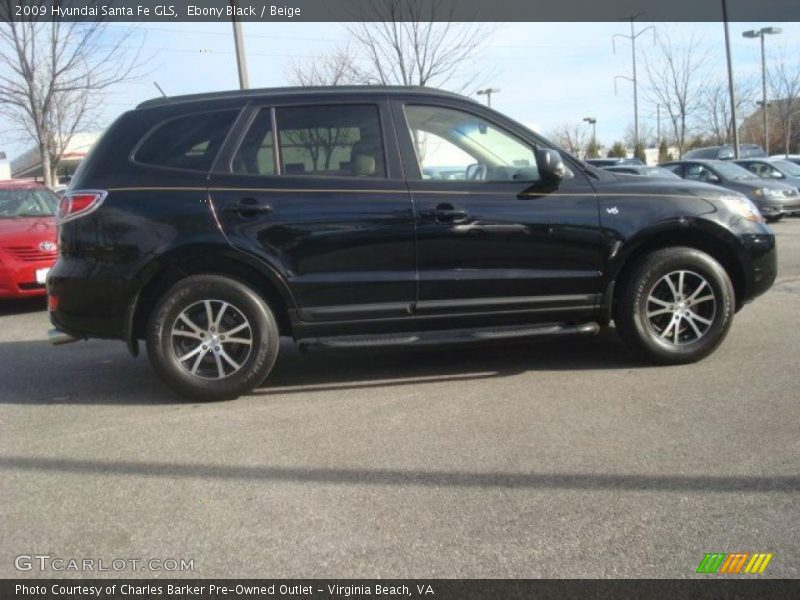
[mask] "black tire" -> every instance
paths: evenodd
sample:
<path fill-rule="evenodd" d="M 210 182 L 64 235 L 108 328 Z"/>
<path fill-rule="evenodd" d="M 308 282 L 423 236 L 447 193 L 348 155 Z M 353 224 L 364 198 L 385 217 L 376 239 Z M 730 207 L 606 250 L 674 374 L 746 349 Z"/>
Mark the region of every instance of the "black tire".
<path fill-rule="evenodd" d="M 775 216 L 765 217 L 765 221 L 768 223 L 773 224 L 771 223 L 776 223 L 783 219 L 784 215 L 779 215 Z"/>
<path fill-rule="evenodd" d="M 152 365 L 161 378 L 174 390 L 190 399 L 204 401 L 231 399 L 250 391 L 261 383 L 273 368 L 279 349 L 279 332 L 274 313 L 259 295 L 243 283 L 225 276 L 208 274 L 187 277 L 174 284 L 160 299 L 150 317 L 146 334 L 148 356 Z M 183 361 L 179 359 L 191 353 L 196 353 Z M 209 320 L 207 311 L 209 306 L 213 317 Z M 229 330 L 234 335 L 226 335 Z M 182 314 L 188 321 L 181 319 Z"/>
<path fill-rule="evenodd" d="M 635 354 L 653 362 L 664 364 L 682 364 L 698 361 L 713 352 L 724 339 L 730 328 L 735 310 L 735 295 L 728 273 L 714 258 L 696 249 L 685 247 L 674 247 L 655 251 L 639 261 L 620 284 L 614 315 L 615 325 L 622 339 Z M 676 295 L 673 290 L 678 287 L 682 276 L 685 293 Z M 713 299 L 707 299 L 711 294 L 706 291 L 706 285 L 713 293 Z M 699 288 L 693 300 L 690 295 Z"/>

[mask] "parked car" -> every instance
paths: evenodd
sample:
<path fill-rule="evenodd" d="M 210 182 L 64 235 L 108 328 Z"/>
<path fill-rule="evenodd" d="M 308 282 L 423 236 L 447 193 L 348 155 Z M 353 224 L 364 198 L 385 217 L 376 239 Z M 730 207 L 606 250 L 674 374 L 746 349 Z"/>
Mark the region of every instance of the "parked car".
<path fill-rule="evenodd" d="M 597 158 L 595 159 L 585 159 L 585 162 L 595 167 L 602 168 L 619 165 L 645 165 L 642 161 L 636 158 Z"/>
<path fill-rule="evenodd" d="M 623 165 L 621 166 L 614 166 L 604 167 L 605 170 L 616 173 L 624 173 L 633 175 L 657 178 L 676 179 L 681 179 L 676 174 L 669 170 L 662 167 L 654 166 L 630 165 Z"/>
<path fill-rule="evenodd" d="M 0 298 L 17 298 L 31 296 L 41 296 L 45 294 L 45 279 L 57 256 L 56 228 L 54 215 L 58 200 L 52 192 L 43 186 L 29 181 L 5 180 L 0 182 Z"/>
<path fill-rule="evenodd" d="M 203 400 L 233 397 L 255 388 L 269 375 L 279 351 L 279 336 L 289 336 L 303 347 L 367 348 L 594 334 L 610 320 L 638 357 L 671 364 L 697 361 L 712 352 L 728 333 L 735 311 L 770 287 L 776 275 L 775 238 L 753 204 L 743 196 L 702 183 L 621 176 L 587 166 L 513 120 L 460 95 L 430 89 L 405 87 L 343 87 L 249 90 L 150 100 L 117 118 L 84 161 L 59 207 L 60 257 L 47 281 L 54 344 L 94 337 L 123 339 L 135 355 L 144 339 L 152 366 L 167 383 L 184 395 Z M 464 169 L 460 178 L 428 179 L 423 175 L 444 167 Z"/>
<path fill-rule="evenodd" d="M 760 178 L 769 180 L 778 181 L 800 189 L 800 166 L 785 159 L 741 159 L 735 162 Z"/>
<path fill-rule="evenodd" d="M 723 145 L 698 148 L 688 151 L 682 155 L 682 160 L 692 159 L 731 160 L 735 158 L 735 154 L 733 145 Z M 755 144 L 739 144 L 739 154 L 740 158 L 760 157 L 766 157 L 767 155 L 763 148 Z"/>
<path fill-rule="evenodd" d="M 797 188 L 780 182 L 764 180 L 733 162 L 714 160 L 692 160 L 688 161 L 673 161 L 660 165 L 685 179 L 714 184 L 743 194 L 753 201 L 767 221 L 774 222 L 780 220 L 783 216 L 800 212 L 800 193 Z"/>

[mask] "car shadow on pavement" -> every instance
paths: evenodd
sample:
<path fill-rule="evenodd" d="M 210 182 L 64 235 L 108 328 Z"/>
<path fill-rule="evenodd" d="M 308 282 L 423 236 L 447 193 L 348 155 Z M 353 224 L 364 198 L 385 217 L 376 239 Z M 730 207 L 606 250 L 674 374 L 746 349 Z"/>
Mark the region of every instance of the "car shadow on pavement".
<path fill-rule="evenodd" d="M 47 301 L 45 297 L 31 297 L 33 298 L 15 299 L 4 299 L 0 300 L 0 317 L 21 314 L 36 312 L 42 311 L 47 305 Z"/>
<path fill-rule="evenodd" d="M 335 485 L 406 486 L 462 488 L 550 489 L 600 491 L 712 492 L 717 493 L 760 493 L 769 492 L 792 493 L 800 491 L 800 476 L 769 476 L 671 475 L 608 473 L 569 473 L 436 471 L 368 468 L 334 468 L 213 465 L 152 462 L 110 461 L 67 458 L 12 456 L 0 456 L 0 469 L 17 470 L 32 472 L 53 472 L 110 476 L 155 477 L 251 481 L 267 483 L 303 483 Z"/>
<path fill-rule="evenodd" d="M 282 340 L 278 363 L 269 379 L 250 395 L 260 397 L 334 390 L 387 387 L 425 383 L 463 381 L 512 376 L 531 371 L 627 370 L 643 366 L 626 351 L 613 330 L 605 330 L 597 337 L 578 339 L 539 340 L 535 342 L 441 347 L 426 347 L 421 349 L 317 350 L 302 354 L 291 340 Z M 42 341 L 0 342 L 0 362 L 3 366 L 0 404 L 46 405 L 51 404 L 118 405 L 184 404 L 188 402 L 172 392 L 158 379 L 144 355 L 134 360 L 120 342 L 95 340 L 56 347 Z"/>
<path fill-rule="evenodd" d="M 647 366 L 630 355 L 613 329 L 606 328 L 597 336 L 578 339 L 573 338 L 541 339 L 534 341 L 502 342 L 444 346 L 424 346 L 419 348 L 319 349 L 310 351 L 304 355 L 292 344 L 282 345 L 280 358 L 271 376 L 253 394 L 283 394 L 384 387 L 392 386 L 505 377 L 533 371 L 563 371 L 631 369 Z"/>

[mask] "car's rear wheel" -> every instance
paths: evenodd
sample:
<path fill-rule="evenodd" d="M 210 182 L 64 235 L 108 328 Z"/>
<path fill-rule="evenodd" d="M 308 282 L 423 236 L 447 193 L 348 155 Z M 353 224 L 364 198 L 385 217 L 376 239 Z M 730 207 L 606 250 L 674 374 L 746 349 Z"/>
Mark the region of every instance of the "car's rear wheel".
<path fill-rule="evenodd" d="M 279 333 L 275 318 L 270 308 L 258 294 L 241 282 L 221 275 L 196 275 L 179 281 L 162 296 L 151 316 L 148 326 L 146 340 L 149 359 L 159 375 L 177 392 L 192 399 L 207 401 L 234 398 L 253 389 L 265 379 L 274 365 L 279 349 Z"/>
<path fill-rule="evenodd" d="M 729 331 L 735 310 L 735 294 L 728 274 L 716 260 L 707 254 L 692 248 L 676 247 L 656 251 L 638 262 L 622 282 L 615 309 L 615 324 L 622 338 L 633 351 L 652 361 L 670 364 L 690 363 L 702 359 L 717 348 Z"/>

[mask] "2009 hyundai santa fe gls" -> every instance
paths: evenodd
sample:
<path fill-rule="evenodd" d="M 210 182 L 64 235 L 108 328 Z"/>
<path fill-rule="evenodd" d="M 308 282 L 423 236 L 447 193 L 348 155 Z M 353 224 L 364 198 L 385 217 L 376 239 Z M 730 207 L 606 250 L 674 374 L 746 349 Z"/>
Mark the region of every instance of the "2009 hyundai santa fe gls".
<path fill-rule="evenodd" d="M 723 341 L 737 309 L 770 287 L 776 276 L 775 239 L 756 208 L 744 196 L 713 186 L 681 180 L 652 180 L 603 172 L 559 152 L 551 143 L 502 115 L 459 95 L 423 88 L 354 87 L 269 89 L 156 99 L 124 114 L 111 126 L 81 166 L 59 208 L 60 257 L 47 279 L 54 342 L 83 338 L 122 338 L 135 355 L 143 339 L 154 368 L 167 383 L 188 397 L 207 400 L 234 397 L 259 385 L 271 372 L 279 350 L 279 336 L 292 336 L 299 344 L 335 347 L 412 345 L 563 335 L 590 335 L 613 320 L 622 338 L 641 356 L 662 363 L 688 363 L 708 355 Z"/>

